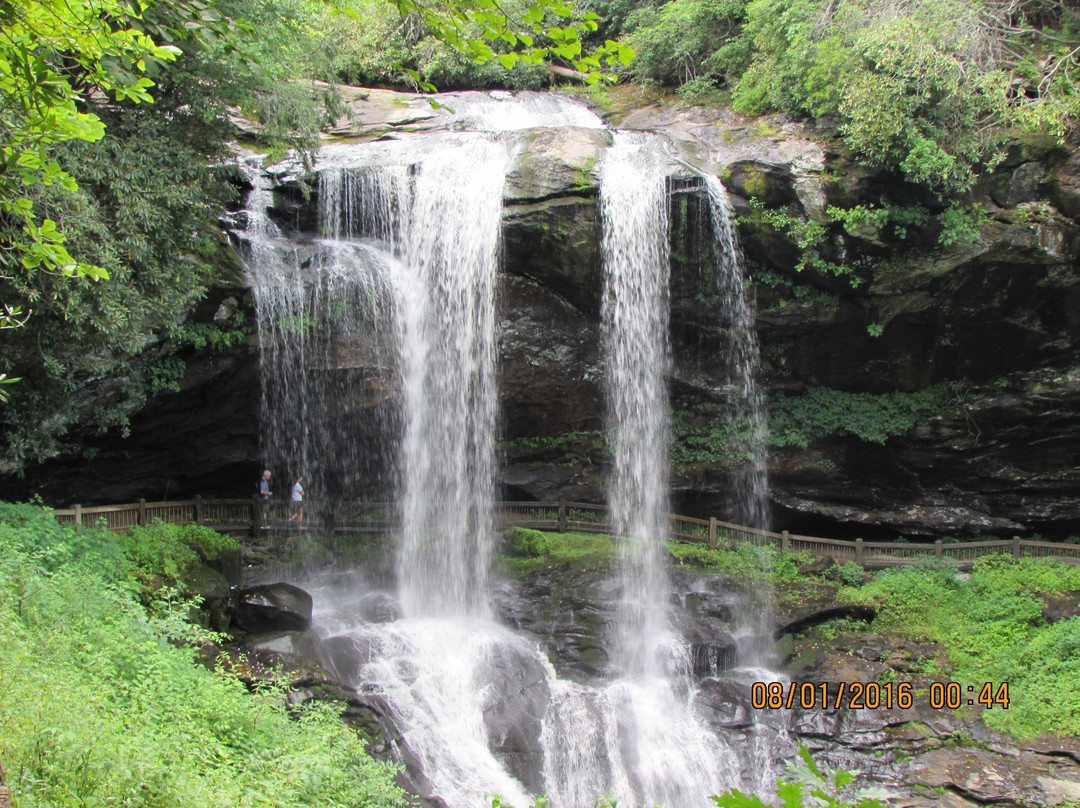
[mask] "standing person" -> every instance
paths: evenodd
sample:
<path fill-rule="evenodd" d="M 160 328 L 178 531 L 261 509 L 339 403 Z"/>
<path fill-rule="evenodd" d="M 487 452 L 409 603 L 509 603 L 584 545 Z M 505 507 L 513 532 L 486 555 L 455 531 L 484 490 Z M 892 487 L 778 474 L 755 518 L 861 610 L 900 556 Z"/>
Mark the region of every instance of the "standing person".
<path fill-rule="evenodd" d="M 302 527 L 303 516 L 304 512 L 303 505 L 303 499 L 304 491 L 302 485 L 302 476 L 298 475 L 292 487 L 290 497 L 290 514 L 288 521 L 296 520 Z"/>
<path fill-rule="evenodd" d="M 270 508 L 269 503 L 272 493 L 270 489 L 270 479 L 272 475 L 270 470 L 264 470 L 261 478 L 258 484 L 258 491 L 261 498 L 261 527 L 266 530 L 269 526 L 269 512 Z"/>

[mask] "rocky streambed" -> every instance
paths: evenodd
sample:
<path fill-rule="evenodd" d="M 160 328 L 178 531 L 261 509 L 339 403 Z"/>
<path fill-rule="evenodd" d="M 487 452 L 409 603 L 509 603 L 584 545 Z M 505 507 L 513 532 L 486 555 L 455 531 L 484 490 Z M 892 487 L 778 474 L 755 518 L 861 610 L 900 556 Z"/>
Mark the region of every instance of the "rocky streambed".
<path fill-rule="evenodd" d="M 673 568 L 670 616 L 678 632 L 690 646 L 695 712 L 716 736 L 735 748 L 750 748 L 766 736 L 775 771 L 781 773 L 801 742 L 819 762 L 858 773 L 858 783 L 886 788 L 904 806 L 1066 805 L 1080 801 L 1080 739 L 1050 735 L 1021 743 L 986 727 L 980 705 L 934 709 L 928 695 L 931 682 L 949 679 L 926 671 L 948 669 L 941 649 L 928 641 L 858 630 L 873 613 L 835 601 L 836 587 L 826 583 L 780 584 L 775 592 L 699 570 Z M 422 759 L 384 694 L 342 676 L 343 666 L 357 654 L 355 641 L 339 631 L 342 609 L 369 625 L 392 624 L 399 616 L 397 604 L 380 583 L 337 574 L 309 579 L 305 585 L 314 594 L 315 608 L 290 585 L 274 585 L 230 596 L 240 607 L 224 610 L 241 642 L 228 650 L 241 674 L 251 680 L 285 678 L 290 703 L 327 699 L 340 705 L 344 718 L 367 736 L 372 754 L 403 764 L 401 783 L 425 804 L 443 804 L 424 772 Z M 494 594 L 498 621 L 545 655 L 561 679 L 593 687 L 617 678 L 607 641 L 618 584 L 612 569 L 604 564 L 581 566 L 556 564 L 503 583 Z M 494 758 L 530 790 L 540 789 L 542 719 L 552 700 L 546 671 L 520 648 L 495 659 L 492 693 L 486 697 L 483 719 Z M 785 690 L 808 682 L 816 695 L 824 682 L 833 694 L 839 684 L 910 685 L 911 707 L 882 704 L 874 709 L 801 704 L 797 696 L 791 708 L 761 708 L 757 682 L 778 682 Z M 1064 619 L 1075 613 L 1078 604 L 1059 599 L 1047 607 Z M 853 618 L 846 633 L 827 630 L 838 617 Z M 765 606 L 771 593 L 779 605 L 775 611 Z"/>

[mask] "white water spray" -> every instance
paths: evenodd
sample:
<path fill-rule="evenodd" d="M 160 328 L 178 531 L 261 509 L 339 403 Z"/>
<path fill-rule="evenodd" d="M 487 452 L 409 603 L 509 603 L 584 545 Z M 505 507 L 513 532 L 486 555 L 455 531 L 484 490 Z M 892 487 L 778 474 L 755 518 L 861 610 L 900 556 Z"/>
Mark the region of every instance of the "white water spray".
<path fill-rule="evenodd" d="M 767 453 L 768 423 L 763 393 L 757 379 L 760 368 L 760 353 L 754 319 L 754 307 L 746 287 L 748 279 L 742 249 L 736 233 L 726 191 L 716 176 L 704 175 L 713 225 L 714 247 L 713 252 L 717 275 L 717 287 L 730 323 L 728 331 L 729 349 L 729 376 L 735 388 L 730 404 L 729 418 L 745 449 L 745 460 L 742 470 L 736 475 L 735 510 L 732 518 L 736 523 L 765 530 L 769 528 L 768 484 L 766 463 Z"/>
<path fill-rule="evenodd" d="M 614 146 L 606 152 L 601 171 L 601 210 L 603 221 L 604 292 L 602 310 L 606 368 L 607 420 L 613 463 L 607 486 L 613 528 L 621 547 L 620 573 L 623 587 L 617 619 L 616 662 L 626 675 L 659 675 L 664 667 L 659 656 L 667 630 L 665 614 L 668 586 L 662 551 L 667 529 L 667 492 L 669 484 L 667 371 L 669 363 L 668 334 L 668 203 L 665 168 L 658 151 L 639 136 L 617 134 Z"/>

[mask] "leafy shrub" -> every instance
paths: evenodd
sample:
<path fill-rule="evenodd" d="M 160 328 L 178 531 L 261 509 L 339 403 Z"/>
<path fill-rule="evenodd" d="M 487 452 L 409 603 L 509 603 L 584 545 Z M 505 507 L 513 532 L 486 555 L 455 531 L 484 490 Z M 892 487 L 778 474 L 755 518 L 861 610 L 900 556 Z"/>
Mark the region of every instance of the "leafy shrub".
<path fill-rule="evenodd" d="M 1042 616 L 1043 601 L 1033 593 L 1070 591 L 1080 587 L 1080 569 L 1052 559 L 1016 559 L 1010 556 L 989 556 L 976 561 L 969 581 L 957 580 L 954 567 L 933 561 L 882 572 L 862 587 L 842 589 L 838 596 L 850 601 L 875 603 L 879 609 L 874 630 L 899 630 L 907 634 L 924 636 L 943 645 L 951 668 L 950 679 L 966 683 L 1008 682 L 1013 697 L 1008 710 L 990 709 L 983 714 L 987 725 L 1022 738 L 1049 732 L 1080 737 L 1080 683 L 1075 672 L 1080 669 L 1080 617 L 1047 626 Z"/>
<path fill-rule="evenodd" d="M 505 531 L 506 546 L 508 554 L 514 557 L 525 558 L 534 558 L 547 555 L 551 552 L 551 546 L 548 535 L 542 531 L 513 526 Z"/>
<path fill-rule="evenodd" d="M 672 0 L 657 6 L 645 5 L 632 12 L 625 23 L 629 42 L 637 54 L 630 71 L 635 78 L 685 86 L 696 83 L 699 89 L 723 80 L 722 68 L 713 57 L 720 46 L 738 31 L 747 0 Z"/>
<path fill-rule="evenodd" d="M 113 540 L 123 548 L 141 580 L 157 577 L 174 582 L 187 582 L 200 564 L 200 559 L 213 559 L 225 552 L 238 550 L 239 546 L 235 539 L 199 525 L 176 525 L 157 522 L 149 526 L 137 526 L 127 533 L 116 536 Z"/>
<path fill-rule="evenodd" d="M 846 586 L 857 586 L 863 583 L 865 575 L 864 569 L 858 564 L 854 562 L 847 562 L 835 565 L 838 576 L 842 584 Z"/>
<path fill-rule="evenodd" d="M 793 446 L 804 448 L 816 439 L 847 434 L 869 443 L 884 444 L 890 437 L 903 435 L 928 416 L 943 411 L 947 405 L 947 388 L 939 384 L 915 393 L 891 392 L 882 394 L 852 393 L 825 387 L 810 387 L 800 396 L 790 396 L 780 393 L 770 399 L 770 443 L 776 447 Z"/>
<path fill-rule="evenodd" d="M 714 550 L 703 544 L 690 544 L 679 542 L 668 542 L 668 549 L 680 564 L 699 566 L 720 572 L 735 578 L 752 579 L 768 578 L 775 581 L 798 579 L 798 568 L 813 559 L 813 554 L 807 551 L 792 553 L 782 553 L 770 547 L 763 547 L 748 543 L 742 543 L 732 548 L 719 547 Z"/>

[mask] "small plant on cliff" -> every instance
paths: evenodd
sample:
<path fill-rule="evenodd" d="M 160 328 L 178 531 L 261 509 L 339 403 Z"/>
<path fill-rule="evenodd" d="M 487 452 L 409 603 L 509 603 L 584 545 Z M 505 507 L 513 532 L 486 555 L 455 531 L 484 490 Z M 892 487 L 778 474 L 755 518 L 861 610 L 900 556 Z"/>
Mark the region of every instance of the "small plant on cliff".
<path fill-rule="evenodd" d="M 770 402 L 770 441 L 772 445 L 806 447 L 814 440 L 834 436 L 849 435 L 870 443 L 884 444 L 888 438 L 905 434 L 920 421 L 945 408 L 947 404 L 947 391 L 943 385 L 934 385 L 916 393 L 892 392 L 882 394 L 852 393 L 825 387 L 810 387 L 800 396 L 775 395 Z"/>
<path fill-rule="evenodd" d="M 777 780 L 777 796 L 783 808 L 885 808 L 884 801 L 894 796 L 883 788 L 855 788 L 854 783 L 859 772 L 828 768 L 815 762 L 806 746 L 800 742 L 797 757 L 787 764 L 785 777 Z M 753 795 L 745 794 L 735 788 L 712 798 L 719 808 L 771 808 L 770 804 Z"/>

